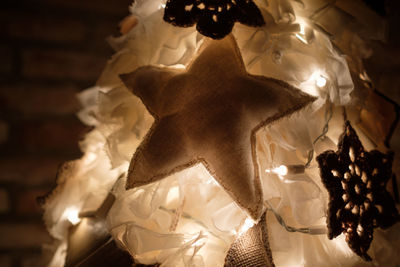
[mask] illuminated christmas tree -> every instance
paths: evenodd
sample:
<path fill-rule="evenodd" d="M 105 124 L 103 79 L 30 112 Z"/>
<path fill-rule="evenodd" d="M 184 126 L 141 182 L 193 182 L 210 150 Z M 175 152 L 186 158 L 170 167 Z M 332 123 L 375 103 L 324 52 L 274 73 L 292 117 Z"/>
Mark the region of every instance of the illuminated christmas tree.
<path fill-rule="evenodd" d="M 398 142 L 391 142 L 396 126 L 399 107 L 393 99 L 375 88 L 363 65 L 363 59 L 371 55 L 370 40 L 384 40 L 384 8 L 373 1 L 259 0 L 136 0 L 131 7 L 131 15 L 122 22 L 122 36 L 109 40 L 116 53 L 108 63 L 96 86 L 78 95 L 84 107 L 78 115 L 83 122 L 94 127 L 80 144 L 84 155 L 81 159 L 64 164 L 58 175 L 58 187 L 46 198 L 44 219 L 50 232 L 58 241 L 51 266 L 74 266 L 83 260 L 87 267 L 94 250 L 107 247 L 108 242 L 115 242 L 119 249 L 127 251 L 136 263 L 166 266 L 360 266 L 371 261 L 378 266 L 397 266 L 400 262 L 398 250 L 400 233 L 397 223 L 399 218 L 394 197 L 397 191 L 394 174 L 398 172 Z M 98 263 L 111 256 L 97 253 Z"/>

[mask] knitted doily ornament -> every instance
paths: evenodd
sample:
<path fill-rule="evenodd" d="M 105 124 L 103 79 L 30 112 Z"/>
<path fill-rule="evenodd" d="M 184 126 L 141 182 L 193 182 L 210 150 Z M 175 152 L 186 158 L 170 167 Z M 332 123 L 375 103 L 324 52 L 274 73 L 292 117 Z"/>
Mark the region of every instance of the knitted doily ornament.
<path fill-rule="evenodd" d="M 249 26 L 261 26 L 265 24 L 264 20 L 259 9 L 252 0 L 168 0 L 165 7 L 164 20 L 169 23 L 175 26 L 186 27 L 190 27 L 197 23 L 196 27 L 197 31 L 204 35 L 214 39 L 221 39 L 231 32 L 235 22 L 239 22 Z"/>
<path fill-rule="evenodd" d="M 338 151 L 326 151 L 317 157 L 322 181 L 329 192 L 329 202 L 327 222 L 329 239 L 333 239 L 343 232 L 345 234 L 348 245 L 354 252 L 366 261 L 371 261 L 371 257 L 367 253 L 373 238 L 373 231 L 375 227 L 387 228 L 396 223 L 399 219 L 399 215 L 394 201 L 389 193 L 386 189 L 386 185 L 392 174 L 392 167 L 393 153 L 384 154 L 376 150 L 368 152 L 365 151 L 355 131 L 352 127 L 349 121 L 345 121 L 345 132 L 340 136 L 338 146 Z"/>

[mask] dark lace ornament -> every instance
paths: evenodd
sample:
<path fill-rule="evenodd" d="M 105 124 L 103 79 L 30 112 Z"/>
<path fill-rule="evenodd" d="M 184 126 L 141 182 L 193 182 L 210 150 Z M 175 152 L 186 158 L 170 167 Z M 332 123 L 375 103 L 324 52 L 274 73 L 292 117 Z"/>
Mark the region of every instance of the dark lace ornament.
<path fill-rule="evenodd" d="M 340 136 L 338 146 L 338 151 L 326 151 L 317 157 L 322 181 L 329 192 L 329 202 L 327 222 L 329 239 L 333 239 L 343 232 L 345 234 L 348 245 L 355 253 L 367 261 L 371 261 L 371 257 L 367 253 L 373 238 L 373 229 L 377 227 L 387 228 L 399 221 L 399 214 L 396 208 L 394 200 L 386 189 L 386 185 L 392 174 L 392 167 L 393 153 L 384 154 L 376 150 L 368 152 L 365 151 L 355 131 L 352 127 L 349 121 L 345 121 L 345 132 Z"/>
<path fill-rule="evenodd" d="M 252 0 L 168 0 L 166 4 L 164 16 L 165 21 L 174 25 L 174 26 L 189 27 L 197 23 L 196 27 L 197 31 L 206 36 L 216 39 L 221 39 L 231 32 L 235 22 L 239 22 L 249 26 L 261 26 L 265 24 L 264 20 L 258 7 L 254 4 Z"/>

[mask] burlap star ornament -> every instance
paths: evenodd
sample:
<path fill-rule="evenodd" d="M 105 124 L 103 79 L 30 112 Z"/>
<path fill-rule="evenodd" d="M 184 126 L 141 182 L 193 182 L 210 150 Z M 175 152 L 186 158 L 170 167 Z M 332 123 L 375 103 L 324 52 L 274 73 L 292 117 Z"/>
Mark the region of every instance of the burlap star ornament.
<path fill-rule="evenodd" d="M 327 221 L 328 229 L 328 236 L 331 240 L 343 232 L 346 237 L 346 241 L 352 250 L 366 261 L 370 261 L 371 257 L 367 253 L 373 238 L 373 232 L 375 227 L 387 228 L 398 222 L 400 218 L 393 199 L 390 194 L 386 189 L 386 185 L 392 174 L 392 167 L 393 153 L 385 154 L 375 150 L 366 153 L 355 131 L 352 127 L 349 121 L 346 121 L 344 133 L 340 136 L 337 153 L 330 150 L 318 155 L 317 160 L 319 165 L 322 181 L 329 193 L 329 204 Z"/>
<path fill-rule="evenodd" d="M 219 184 L 227 191 L 236 203 L 255 219 L 259 219 L 263 209 L 262 192 L 255 147 L 256 133 L 259 129 L 276 120 L 297 111 L 312 102 L 314 98 L 282 81 L 261 76 L 251 75 L 247 73 L 238 47 L 235 40 L 231 35 L 218 41 L 208 39 L 200 49 L 199 54 L 185 70 L 148 66 L 142 67 L 129 74 L 121 75 L 121 79 L 134 94 L 140 98 L 155 120 L 151 128 L 133 156 L 129 169 L 126 188 L 129 189 L 154 182 L 174 173 L 197 164 L 202 163 Z"/>

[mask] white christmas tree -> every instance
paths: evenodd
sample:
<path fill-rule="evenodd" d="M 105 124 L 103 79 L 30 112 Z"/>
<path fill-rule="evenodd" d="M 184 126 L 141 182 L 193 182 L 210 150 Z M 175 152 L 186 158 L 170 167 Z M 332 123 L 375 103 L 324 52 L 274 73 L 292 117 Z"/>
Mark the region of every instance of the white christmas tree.
<path fill-rule="evenodd" d="M 65 164 L 58 177 L 58 186 L 46 200 L 44 217 L 50 233 L 58 240 L 58 249 L 49 266 L 64 266 L 70 225 L 79 223 L 82 217 L 98 209 L 110 193 L 116 198 L 106 215 L 105 228 L 121 248 L 128 251 L 137 263 L 167 266 L 224 266 L 231 244 L 260 221 L 261 216 L 265 211 L 268 224 L 269 247 L 275 266 L 361 266 L 367 263 L 347 246 L 345 233 L 332 240 L 328 239 L 327 213 L 331 199 L 321 177 L 316 156 L 328 150 L 335 151 L 346 120 L 351 121 L 366 151 L 377 148 L 386 153 L 385 136 L 378 136 L 367 129 L 377 110 L 365 117 L 368 97 L 374 92 L 361 60 L 370 55 L 366 39 L 382 39 L 383 20 L 361 1 L 288 0 L 222 1 L 135 0 L 131 7 L 131 14 L 122 24 L 123 36 L 109 40 L 116 53 L 108 63 L 96 86 L 78 95 L 84 107 L 78 115 L 85 124 L 95 127 L 80 144 L 84 155 L 81 159 Z M 368 251 L 375 265 L 394 266 L 399 265 L 400 229 L 397 224 L 385 231 L 374 230 L 374 241 Z M 162 116 L 177 116 L 181 104 L 190 102 L 192 108 L 185 118 L 160 127 Z M 225 109 L 235 115 L 221 118 L 209 109 L 225 105 L 232 98 L 239 104 Z M 207 90 L 207 101 L 194 107 L 202 89 Z M 188 128 L 200 127 L 197 142 L 188 133 Z M 184 18 L 176 16 L 173 4 L 183 7 Z M 176 153 L 182 150 L 194 160 L 189 163 Z M 213 93 L 228 92 L 217 102 L 212 102 Z M 235 134 L 212 138 L 230 127 Z M 215 124 L 203 122 L 209 121 L 210 113 L 220 119 Z M 238 156 L 240 160 L 233 160 L 239 150 L 250 157 Z M 239 146 L 241 133 L 249 143 Z M 230 25 L 237 21 L 251 25 L 235 24 L 230 35 Z M 250 3 L 253 14 L 242 7 Z M 252 80 L 241 83 L 229 81 L 242 81 L 244 76 Z M 185 27 L 175 27 L 186 21 L 191 22 Z M 384 129 L 385 120 L 375 125 Z M 246 89 L 253 98 L 247 101 Z M 242 107 L 241 102 L 254 104 Z M 212 23 L 203 20 L 206 16 Z M 203 34 L 219 40 L 212 40 Z"/>

